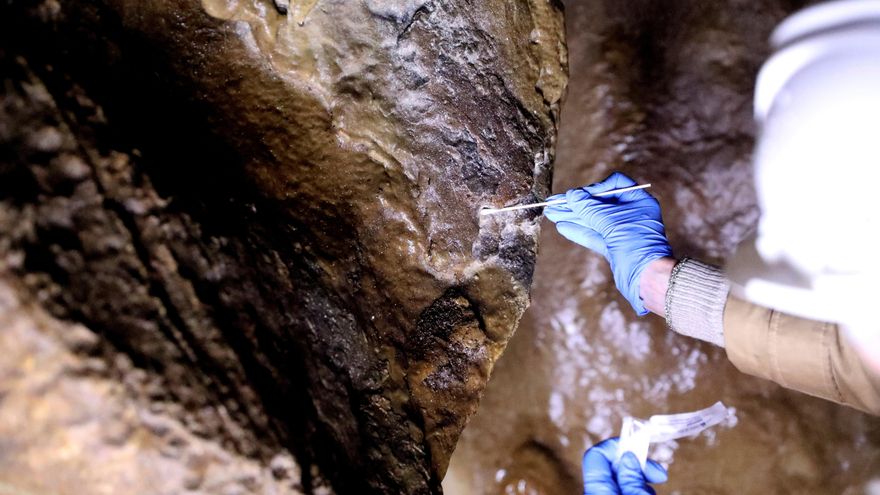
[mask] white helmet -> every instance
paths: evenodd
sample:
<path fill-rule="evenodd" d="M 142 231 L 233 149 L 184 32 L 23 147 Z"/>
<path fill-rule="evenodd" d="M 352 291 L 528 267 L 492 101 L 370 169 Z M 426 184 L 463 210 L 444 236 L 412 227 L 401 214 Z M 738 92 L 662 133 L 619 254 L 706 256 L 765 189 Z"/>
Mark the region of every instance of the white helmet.
<path fill-rule="evenodd" d="M 775 53 L 764 65 L 758 77 L 755 98 L 755 111 L 760 133 L 754 158 L 757 193 L 762 213 L 756 238 L 743 244 L 727 267 L 734 295 L 787 313 L 841 324 L 875 368 L 880 371 L 880 319 L 874 314 L 880 283 L 880 142 L 880 0 L 843 0 L 811 7 L 785 20 L 774 32 L 771 40 Z"/>

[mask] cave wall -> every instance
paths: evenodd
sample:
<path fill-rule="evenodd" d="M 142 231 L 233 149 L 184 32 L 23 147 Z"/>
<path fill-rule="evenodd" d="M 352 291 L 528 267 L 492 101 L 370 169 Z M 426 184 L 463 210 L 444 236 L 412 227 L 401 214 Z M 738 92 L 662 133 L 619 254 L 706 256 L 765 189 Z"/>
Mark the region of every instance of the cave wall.
<path fill-rule="evenodd" d="M 532 200 L 547 195 L 566 69 L 561 7 L 556 1 L 528 0 L 487 2 L 398 0 L 269 2 L 264 0 L 181 2 L 19 0 L 0 6 L 0 63 L 4 80 L 0 99 L 0 272 L 27 287 L 27 295 L 59 318 L 83 324 L 100 336 L 97 354 L 110 364 L 101 377 L 122 382 L 136 369 L 155 379 L 145 395 L 155 410 L 181 421 L 188 429 L 239 454 L 266 461 L 285 449 L 303 466 L 304 491 L 328 481 L 337 492 L 436 493 L 459 434 L 475 410 L 491 370 L 528 303 L 538 229 L 535 212 L 478 221 L 478 207 Z M 123 355 L 134 368 L 114 366 Z"/>

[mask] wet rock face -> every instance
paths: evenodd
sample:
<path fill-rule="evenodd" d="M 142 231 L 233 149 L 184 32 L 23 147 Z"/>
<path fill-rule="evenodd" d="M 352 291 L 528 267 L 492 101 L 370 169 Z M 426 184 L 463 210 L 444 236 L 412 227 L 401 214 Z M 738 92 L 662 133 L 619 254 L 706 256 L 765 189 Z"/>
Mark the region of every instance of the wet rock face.
<path fill-rule="evenodd" d="M 300 468 L 287 452 L 280 452 L 266 463 L 230 452 L 219 440 L 200 437 L 185 424 L 165 414 L 163 404 L 149 400 L 150 390 L 160 385 L 154 377 L 135 368 L 124 355 L 117 355 L 110 366 L 100 355 L 100 338 L 82 325 L 55 320 L 36 304 L 21 301 L 15 282 L 0 277 L 0 342 L 4 356 L 0 363 L 0 387 L 5 395 L 0 407 L 0 433 L 3 439 L 3 454 L 0 458 L 0 487 L 7 493 L 33 494 L 54 493 L 60 494 L 117 492 L 147 494 L 197 493 L 215 495 L 242 493 L 273 493 L 281 495 L 303 495 Z M 315 487 L 312 493 L 328 493 L 325 488 Z M 115 374 L 124 370 L 124 381 Z"/>
<path fill-rule="evenodd" d="M 4 79 L 0 122 L 0 270 L 23 281 L 38 300 L 55 315 L 84 324 L 97 333 L 110 378 L 123 380 L 137 369 L 158 382 L 147 394 L 158 410 L 234 452 L 265 461 L 289 450 L 301 465 L 305 492 L 328 478 L 338 492 L 436 493 L 459 433 L 477 405 L 491 369 L 527 305 L 538 232 L 535 212 L 479 220 L 476 209 L 546 196 L 559 106 L 567 78 L 560 5 L 544 0 L 461 2 L 410 0 L 325 1 L 59 2 L 49 0 L 10 2 L 0 11 L 0 62 Z M 134 367 L 112 367 L 122 354 Z"/>

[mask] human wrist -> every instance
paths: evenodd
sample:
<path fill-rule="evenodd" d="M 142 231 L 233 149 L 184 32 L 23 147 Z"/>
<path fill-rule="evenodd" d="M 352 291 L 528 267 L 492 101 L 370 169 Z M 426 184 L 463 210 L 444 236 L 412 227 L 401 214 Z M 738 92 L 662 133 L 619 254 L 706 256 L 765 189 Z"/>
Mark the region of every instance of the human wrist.
<path fill-rule="evenodd" d="M 639 284 L 639 294 L 646 310 L 665 317 L 665 311 L 666 295 L 669 285 L 671 274 L 677 262 L 676 258 L 670 257 L 662 257 L 651 262 L 647 265 L 642 273 Z"/>
<path fill-rule="evenodd" d="M 724 348 L 723 316 L 729 290 L 729 284 L 721 269 L 694 259 L 684 258 L 675 265 L 668 283 L 665 311 L 665 317 L 669 328 L 680 334 L 700 339 Z"/>

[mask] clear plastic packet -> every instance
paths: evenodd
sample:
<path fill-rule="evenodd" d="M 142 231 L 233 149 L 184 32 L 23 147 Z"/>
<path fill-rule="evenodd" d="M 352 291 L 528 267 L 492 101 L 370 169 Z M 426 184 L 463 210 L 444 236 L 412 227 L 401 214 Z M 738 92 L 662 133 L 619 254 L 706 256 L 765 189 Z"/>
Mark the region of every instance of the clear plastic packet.
<path fill-rule="evenodd" d="M 649 447 L 651 443 L 657 443 L 695 435 L 725 420 L 728 416 L 728 408 L 720 401 L 707 408 L 693 412 L 668 415 L 655 415 L 646 420 L 630 417 L 624 417 L 615 464 L 627 452 L 632 452 L 638 459 L 643 469 L 645 469 Z"/>

